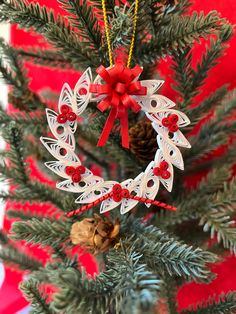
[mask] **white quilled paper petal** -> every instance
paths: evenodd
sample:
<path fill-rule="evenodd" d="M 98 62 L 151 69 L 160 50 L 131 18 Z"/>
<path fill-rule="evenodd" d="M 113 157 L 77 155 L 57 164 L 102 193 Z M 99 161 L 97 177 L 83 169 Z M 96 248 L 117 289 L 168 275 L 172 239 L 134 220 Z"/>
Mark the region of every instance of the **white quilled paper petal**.
<path fill-rule="evenodd" d="M 66 145 L 65 147 L 65 143 L 60 140 L 56 139 L 56 140 L 51 138 L 41 137 L 40 139 L 43 144 L 46 148 L 51 154 L 54 157 L 59 160 L 66 160 L 70 162 L 77 162 L 81 164 L 80 160 L 78 157 L 71 148 L 70 148 Z"/>
<path fill-rule="evenodd" d="M 79 183 L 75 183 L 70 180 L 71 179 L 67 180 L 57 183 L 56 186 L 57 188 L 66 191 L 76 193 L 81 193 L 85 191 L 90 187 L 93 186 L 95 187 L 97 183 L 101 182 L 103 179 L 99 177 L 93 176 L 83 177 L 82 175 L 82 179 Z"/>
<path fill-rule="evenodd" d="M 66 105 L 68 106 L 73 110 L 72 102 L 73 94 L 73 93 L 68 83 L 65 83 L 62 88 L 59 99 L 58 105 L 58 109 L 61 114 L 61 107 L 62 105 Z"/>
<path fill-rule="evenodd" d="M 93 186 L 89 189 L 88 189 L 82 194 L 77 198 L 75 202 L 78 203 L 84 204 L 85 203 L 89 203 L 93 202 L 98 199 L 102 196 L 108 193 L 117 182 L 115 181 L 105 181 L 107 182 L 102 182 L 98 184 L 96 184 L 96 187 Z"/>
<path fill-rule="evenodd" d="M 60 124 L 57 122 L 57 118 L 58 114 L 52 110 L 50 109 L 46 109 L 46 113 L 49 127 L 55 138 L 59 139 L 63 142 L 68 145 L 73 149 L 75 148 L 75 139 L 73 135 L 76 129 L 76 121 L 72 122 L 67 122 L 64 124 Z"/>
<path fill-rule="evenodd" d="M 150 96 L 154 94 L 164 83 L 164 81 L 162 80 L 142 80 L 141 83 L 141 85 L 147 88 L 147 96 Z"/>
<path fill-rule="evenodd" d="M 164 155 L 167 156 L 167 160 L 169 160 L 173 165 L 182 170 L 184 170 L 184 165 L 182 155 L 179 149 L 169 141 L 166 140 L 160 135 L 157 136 L 157 141 L 160 149 L 162 150 Z"/>
<path fill-rule="evenodd" d="M 160 110 L 169 109 L 175 106 L 175 105 L 176 104 L 166 97 L 161 95 L 158 95 L 154 94 L 156 95 L 146 96 L 138 96 L 134 97 L 141 107 L 144 112 L 151 113 L 155 113 L 159 111 Z"/>
<path fill-rule="evenodd" d="M 92 75 L 91 70 L 89 67 L 81 76 L 75 86 L 72 101 L 73 99 L 73 110 L 77 115 L 81 115 L 82 113 L 86 108 L 91 98 L 91 94 L 89 91 L 90 84 L 92 83 Z"/>

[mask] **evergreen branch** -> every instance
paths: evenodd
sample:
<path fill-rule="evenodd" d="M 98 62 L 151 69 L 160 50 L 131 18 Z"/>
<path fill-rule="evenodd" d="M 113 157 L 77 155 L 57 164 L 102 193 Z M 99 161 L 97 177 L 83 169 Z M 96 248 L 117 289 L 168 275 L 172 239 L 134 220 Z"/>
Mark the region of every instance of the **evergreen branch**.
<path fill-rule="evenodd" d="M 54 12 L 54 11 L 44 6 L 40 6 L 38 3 L 31 3 L 33 2 L 27 3 L 26 1 L 20 0 L 17 1 L 13 0 L 8 1 L 6 0 L 1 0 L 0 5 L 0 21 L 15 23 L 17 23 L 20 27 L 25 28 L 29 28 L 33 27 L 37 32 L 43 33 L 45 29 L 49 24 L 53 24 L 57 25 L 63 29 L 67 27 L 66 23 L 63 17 L 58 14 L 56 18 Z"/>
<path fill-rule="evenodd" d="M 24 221 L 14 222 L 11 229 L 11 238 L 15 240 L 24 240 L 28 243 L 35 245 L 39 244 L 41 246 L 50 246 L 63 243 L 69 238 L 70 225 L 63 221 L 52 221 L 51 219 L 45 218 L 40 219 L 38 218 L 33 218 L 28 221 Z"/>
<path fill-rule="evenodd" d="M 123 8 L 117 7 L 114 8 L 115 13 L 110 22 L 111 26 L 110 36 L 111 38 L 111 42 L 113 49 L 121 48 L 125 54 L 126 52 L 127 54 L 127 48 L 129 47 L 131 40 L 132 35 L 133 13 L 133 4 L 132 6 L 128 8 L 127 6 L 121 7 Z"/>
<path fill-rule="evenodd" d="M 14 165 L 14 174 L 17 179 L 24 184 L 27 184 L 29 181 L 28 175 L 28 171 L 24 160 L 24 154 L 22 142 L 22 136 L 21 132 L 16 126 L 14 122 L 12 122 L 4 129 L 3 130 L 3 136 L 5 141 L 11 145 L 11 149 L 8 154 L 9 158 L 10 157 L 11 161 Z M 2 170 L 2 174 L 4 174 L 4 167 Z M 8 172 L 9 177 L 11 177 L 9 174 Z"/>
<path fill-rule="evenodd" d="M 227 23 L 224 23 L 221 28 L 217 39 L 212 39 L 210 46 L 202 57 L 202 59 L 196 66 L 196 70 L 191 69 L 191 55 L 188 50 L 184 51 L 179 50 L 179 52 L 174 54 L 175 64 L 173 67 L 176 73 L 176 80 L 177 84 L 176 89 L 180 93 L 183 98 L 183 102 L 181 102 L 181 107 L 186 108 L 191 102 L 193 98 L 199 93 L 199 89 L 203 84 L 205 80 L 210 69 L 217 64 L 217 60 L 222 56 L 224 51 L 227 46 L 224 44 L 232 37 L 233 29 L 231 25 Z"/>
<path fill-rule="evenodd" d="M 29 210 L 23 210 L 15 209 L 17 210 L 12 209 L 8 209 L 6 213 L 6 216 L 11 219 L 19 219 L 25 221 L 29 220 L 33 218 L 37 218 L 41 219 L 45 216 L 43 214 L 41 215 L 38 214 Z M 48 216 L 47 219 L 49 219 L 54 220 L 55 218 L 50 215 L 50 219 Z M 49 214 L 48 212 L 47 214 Z"/>
<path fill-rule="evenodd" d="M 66 192 L 64 198 L 61 198 L 62 192 L 57 191 L 49 186 L 41 183 L 37 181 L 33 181 L 29 179 L 28 173 L 28 169 L 25 163 L 24 158 L 25 160 L 23 140 L 21 132 L 16 126 L 15 122 L 11 122 L 8 127 L 3 129 L 3 136 L 6 141 L 11 145 L 11 150 L 7 151 L 7 156 L 10 160 L 12 164 L 10 168 L 4 164 L 0 165 L 0 171 L 2 174 L 3 178 L 10 179 L 13 181 L 14 185 L 18 185 L 14 191 L 6 193 L 1 193 L 0 197 L 5 200 L 6 199 L 18 200 L 22 202 L 33 201 L 50 202 L 63 211 L 67 211 L 76 207 L 73 196 L 69 195 Z"/>
<path fill-rule="evenodd" d="M 47 125 L 45 117 L 35 113 L 36 114 L 31 113 L 31 114 L 27 113 L 21 114 L 23 113 L 7 114 L 0 106 L 0 124 L 2 127 L 6 127 L 8 125 L 13 122 L 14 123 L 19 127 L 26 133 L 30 134 L 34 134 L 38 136 L 43 133 L 47 127 Z"/>
<path fill-rule="evenodd" d="M 72 66 L 70 62 L 70 60 L 66 59 L 62 54 L 52 50 L 43 50 L 40 48 L 28 49 L 27 47 L 27 50 L 20 48 L 16 48 L 18 49 L 15 49 L 17 55 L 24 60 L 30 62 L 32 62 L 37 65 L 50 67 L 53 68 L 60 68 L 60 70 L 67 70 L 72 68 Z"/>
<path fill-rule="evenodd" d="M 198 15 L 195 11 L 191 16 L 173 16 L 170 23 L 164 27 L 162 27 L 158 35 L 158 40 L 154 39 L 147 43 L 143 43 L 142 45 L 136 53 L 135 57 L 137 62 L 141 64 L 145 64 L 154 63 L 160 57 L 166 54 L 171 54 L 173 50 L 179 49 L 180 51 L 184 51 L 188 46 L 192 45 L 195 41 L 214 33 L 221 28 L 222 19 L 219 16 L 216 11 L 212 11 L 205 16 L 202 12 Z"/>
<path fill-rule="evenodd" d="M 9 240 L 8 236 L 7 235 L 4 231 L 0 231 L 0 242 L 1 246 L 0 251 L 0 259 L 5 263 L 10 266 L 13 266 L 18 268 L 24 271 L 24 270 L 33 271 L 38 270 L 41 266 L 42 268 L 42 263 L 36 259 L 31 256 L 30 256 L 14 246 Z"/>
<path fill-rule="evenodd" d="M 204 123 L 201 128 L 199 133 L 190 139 L 193 145 L 193 148 L 190 155 L 187 151 L 185 157 L 186 165 L 191 165 L 194 161 L 199 160 L 209 153 L 223 144 L 227 144 L 228 140 L 228 136 L 234 134 L 236 130 L 236 125 L 235 121 L 227 121 L 231 116 L 236 107 L 236 97 L 232 97 L 224 101 L 220 105 L 216 107 L 215 113 L 211 119 Z"/>
<path fill-rule="evenodd" d="M 30 304 L 33 309 L 32 313 L 37 314 L 51 314 L 55 313 L 51 308 L 47 300 L 47 297 L 46 292 L 42 291 L 42 287 L 40 287 L 40 283 L 33 279 L 28 279 L 20 284 L 20 289 L 23 293 L 26 299 Z"/>
<path fill-rule="evenodd" d="M 79 37 L 76 36 L 76 33 L 68 28 L 62 29 L 56 25 L 48 25 L 45 29 L 44 36 L 57 48 L 63 53 L 66 59 L 70 60 L 74 67 L 78 67 L 82 70 L 90 66 L 97 68 L 101 62 L 93 52 L 93 50 L 85 48 Z"/>
<path fill-rule="evenodd" d="M 116 278 L 117 282 L 112 292 L 113 296 L 116 296 L 116 311 L 126 314 L 134 314 L 140 312 L 151 313 L 157 300 L 157 294 L 160 288 L 160 282 L 152 272 L 148 270 L 146 265 L 142 263 L 142 255 L 135 252 L 135 248 L 126 249 L 121 241 L 122 251 L 117 255 L 118 251 L 113 251 L 107 255 L 108 261 L 107 265 L 109 270 L 115 271 L 113 276 Z M 119 265 L 119 269 L 117 269 L 117 261 Z"/>
<path fill-rule="evenodd" d="M 79 30 L 79 34 L 83 39 L 84 41 L 88 43 L 88 48 L 95 49 L 97 53 L 100 50 L 102 39 L 100 27 L 98 21 L 94 12 L 95 8 L 97 9 L 101 9 L 101 5 L 98 1 L 92 0 L 84 2 L 77 0 L 71 0 L 67 1 L 63 0 L 58 0 L 62 4 L 62 8 L 69 12 L 68 18 L 71 22 L 72 26 Z"/>
<path fill-rule="evenodd" d="M 234 292 L 230 292 L 225 295 L 226 294 L 222 294 L 218 297 L 210 297 L 207 301 L 197 305 L 197 309 L 194 309 L 194 306 L 190 307 L 188 310 L 184 310 L 179 313 L 184 314 L 211 314 L 215 313 L 230 314 L 235 313 L 236 309 L 236 293 Z"/>
<path fill-rule="evenodd" d="M 27 88 L 28 80 L 25 74 L 22 69 L 22 65 L 17 58 L 17 56 L 16 51 L 5 42 L 3 38 L 0 38 L 0 72 L 2 73 L 2 77 L 8 85 L 9 83 L 19 89 L 22 88 L 22 89 L 26 89 Z"/>
<path fill-rule="evenodd" d="M 225 85 L 209 95 L 209 97 L 208 97 L 195 107 L 193 108 L 188 108 L 188 116 L 191 122 L 191 126 L 186 130 L 189 131 L 205 116 L 213 109 L 220 104 L 226 95 L 228 90 L 227 89 L 228 85 Z"/>
<path fill-rule="evenodd" d="M 0 244 L 2 245 L 6 245 L 7 244 L 9 240 L 7 235 L 4 231 L 0 230 Z"/>
<path fill-rule="evenodd" d="M 134 248 L 125 249 L 123 245 L 119 251 L 111 250 L 107 256 L 106 271 L 102 272 L 92 280 L 87 278 L 86 274 L 82 270 L 82 273 L 76 269 L 70 267 L 56 271 L 50 273 L 49 278 L 60 287 L 60 291 L 55 296 L 53 303 L 53 307 L 58 311 L 67 311 L 71 313 L 75 312 L 88 313 L 92 311 L 95 313 L 105 313 L 108 305 L 113 312 L 120 313 L 121 309 L 123 313 L 136 313 L 141 310 L 148 314 L 155 304 L 160 282 L 152 272 L 146 269 L 146 265 L 141 263 L 141 256 L 134 251 Z"/>
<path fill-rule="evenodd" d="M 168 234 L 153 226 L 149 226 L 141 225 L 139 220 L 134 220 L 131 224 L 132 228 L 130 228 L 134 234 L 123 241 L 125 247 L 129 247 L 130 243 L 134 246 L 135 250 L 141 254 L 144 262 L 152 269 L 158 269 L 163 272 L 168 272 L 170 276 L 177 275 L 175 276 L 189 277 L 195 280 L 204 281 L 208 280 L 212 273 L 207 269 L 207 265 L 216 261 L 216 256 L 211 253 L 198 248 L 194 248 L 172 238 Z M 128 232 L 130 226 L 127 222 L 127 228 L 126 232 Z"/>
<path fill-rule="evenodd" d="M 83 46 L 83 44 L 78 37 L 73 29 L 64 20 L 60 15 L 55 16 L 52 10 L 48 10 L 45 6 L 41 6 L 33 3 L 27 4 L 22 0 L 18 1 L 10 0 L 11 1 L 3 0 L 0 4 L 0 20 L 16 23 L 23 28 L 33 28 L 47 38 L 56 47 L 61 49 L 66 59 L 70 60 L 74 64 L 86 63 L 85 68 L 88 64 L 92 65 L 95 63 L 92 49 L 86 50 Z M 96 64 L 99 64 L 99 60 Z"/>
<path fill-rule="evenodd" d="M 38 95 L 30 90 L 28 86 L 29 81 L 25 72 L 23 69 L 23 66 L 19 59 L 15 49 L 6 44 L 3 39 L 0 39 L 0 75 L 2 79 L 3 79 L 5 83 L 13 86 L 13 90 L 10 95 L 9 100 L 16 108 L 27 111 L 34 110 L 40 108 L 44 108 L 45 106 L 41 101 Z"/>
<path fill-rule="evenodd" d="M 200 219 L 211 207 L 212 202 L 217 192 L 218 192 L 224 189 L 225 183 L 231 176 L 230 169 L 231 171 L 231 163 L 227 164 L 227 162 L 225 165 L 220 167 L 216 166 L 198 185 L 196 189 L 192 191 L 187 193 L 185 191 L 178 196 L 175 200 L 174 204 L 178 209 L 175 213 L 165 212 L 161 212 L 161 214 L 157 216 L 157 224 L 164 227 L 171 226 L 195 219 Z"/>
<path fill-rule="evenodd" d="M 210 231 L 211 237 L 213 239 L 216 233 L 218 243 L 222 241 L 225 248 L 229 249 L 236 254 L 236 229 L 234 226 L 234 221 L 230 219 L 230 214 L 234 211 L 236 203 L 236 180 L 233 180 L 229 185 L 225 187 L 224 191 L 217 193 L 215 198 L 211 205 L 211 210 L 206 212 L 202 217 L 199 224 L 203 226 L 203 230 L 206 232 Z"/>
<path fill-rule="evenodd" d="M 13 266 L 20 269 L 24 271 L 33 271 L 38 270 L 41 266 L 42 268 L 42 263 L 37 259 L 32 257 L 16 248 L 10 244 L 8 242 L 8 245 L 0 249 L 0 258 L 3 262 L 12 267 Z"/>

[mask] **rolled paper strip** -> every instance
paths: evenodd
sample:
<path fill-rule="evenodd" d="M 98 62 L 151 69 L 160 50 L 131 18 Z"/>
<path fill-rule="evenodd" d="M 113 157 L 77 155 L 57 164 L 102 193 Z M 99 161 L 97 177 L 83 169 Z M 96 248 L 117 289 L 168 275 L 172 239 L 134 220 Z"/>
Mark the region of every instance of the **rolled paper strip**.
<path fill-rule="evenodd" d="M 61 124 L 64 124 L 67 120 L 67 119 L 66 115 L 62 114 L 59 114 L 57 117 L 57 122 Z"/>
<path fill-rule="evenodd" d="M 65 169 L 66 174 L 70 176 L 72 176 L 75 172 L 75 168 L 71 166 L 67 166 Z"/>
<path fill-rule="evenodd" d="M 169 167 L 168 161 L 167 163 L 165 160 L 161 162 L 160 165 L 160 169 L 163 170 L 167 170 Z"/>
<path fill-rule="evenodd" d="M 179 128 L 177 124 L 173 124 L 169 126 L 169 131 L 173 133 L 177 132 Z"/>
<path fill-rule="evenodd" d="M 165 117 L 167 118 L 163 118 L 162 120 L 162 124 L 164 127 L 168 127 L 170 124 L 169 118 Z"/>
<path fill-rule="evenodd" d="M 76 172 L 78 172 L 80 174 L 84 174 L 86 169 L 84 166 L 80 165 L 81 166 L 76 167 Z"/>
<path fill-rule="evenodd" d="M 172 124 L 176 124 L 177 123 L 179 119 L 178 115 L 174 114 L 171 114 L 169 118 L 170 123 Z"/>
<path fill-rule="evenodd" d="M 71 110 L 71 109 L 67 104 L 66 106 L 65 104 L 61 106 L 60 110 L 62 114 L 66 114 L 70 112 Z"/>
<path fill-rule="evenodd" d="M 67 115 L 67 119 L 72 122 L 73 121 L 75 121 L 77 117 L 75 113 L 73 112 L 69 112 Z"/>
<path fill-rule="evenodd" d="M 81 175 L 78 173 L 74 173 L 72 176 L 72 181 L 75 183 L 79 183 L 81 180 Z"/>
<path fill-rule="evenodd" d="M 166 180 L 170 178 L 171 175 L 169 171 L 165 170 L 164 169 L 161 173 L 161 177 Z"/>
<path fill-rule="evenodd" d="M 153 170 L 153 174 L 156 176 L 160 176 L 161 174 L 161 169 L 159 167 L 155 167 Z"/>

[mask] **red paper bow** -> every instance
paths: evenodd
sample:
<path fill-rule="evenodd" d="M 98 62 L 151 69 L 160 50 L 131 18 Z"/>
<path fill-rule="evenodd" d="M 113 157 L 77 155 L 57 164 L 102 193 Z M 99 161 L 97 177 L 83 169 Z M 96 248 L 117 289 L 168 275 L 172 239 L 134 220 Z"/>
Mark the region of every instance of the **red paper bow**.
<path fill-rule="evenodd" d="M 126 67 L 121 63 L 117 63 L 112 68 L 108 69 L 101 65 L 96 71 L 105 82 L 105 84 L 90 84 L 90 92 L 94 93 L 98 96 L 105 95 L 98 105 L 97 107 L 102 113 L 111 106 L 111 109 L 103 130 L 99 140 L 96 146 L 104 146 L 106 143 L 116 119 L 120 119 L 122 142 L 122 146 L 129 149 L 128 120 L 128 108 L 131 108 L 132 111 L 136 113 L 140 111 L 141 107 L 134 98 L 130 97 L 133 95 L 147 95 L 147 88 L 141 85 L 140 81 L 136 81 L 142 71 L 142 69 L 138 64 L 132 69 Z"/>

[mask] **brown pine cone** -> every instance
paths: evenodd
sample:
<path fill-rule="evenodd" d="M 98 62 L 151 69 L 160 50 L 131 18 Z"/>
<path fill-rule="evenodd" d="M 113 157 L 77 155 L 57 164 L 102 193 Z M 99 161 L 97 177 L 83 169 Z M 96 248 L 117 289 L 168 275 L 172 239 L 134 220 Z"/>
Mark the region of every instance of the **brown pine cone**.
<path fill-rule="evenodd" d="M 153 128 L 150 121 L 142 120 L 141 120 L 129 130 L 129 136 L 130 148 L 132 152 L 140 161 L 145 162 L 149 161 L 154 159 L 155 154 L 158 147 L 156 138 L 157 134 L 155 130 Z"/>
<path fill-rule="evenodd" d="M 97 253 L 105 252 L 110 247 L 115 244 L 118 235 L 120 230 L 120 224 L 117 220 L 114 225 L 110 220 L 105 217 L 104 218 L 94 213 L 94 218 L 86 218 L 73 224 L 71 230 L 70 234 L 70 238 L 73 244 L 77 245 L 78 244 L 90 251 L 96 254 Z"/>

